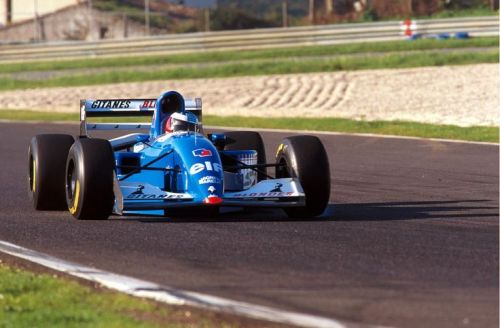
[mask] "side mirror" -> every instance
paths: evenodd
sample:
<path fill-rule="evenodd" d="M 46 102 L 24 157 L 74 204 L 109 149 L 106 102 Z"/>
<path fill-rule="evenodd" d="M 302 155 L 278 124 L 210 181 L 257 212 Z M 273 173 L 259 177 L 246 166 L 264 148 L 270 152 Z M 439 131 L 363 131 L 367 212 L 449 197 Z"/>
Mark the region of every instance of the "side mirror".
<path fill-rule="evenodd" d="M 209 134 L 207 135 L 209 140 L 211 141 L 218 150 L 223 150 L 226 144 L 226 138 L 225 134 L 221 133 L 212 133 L 214 134 Z"/>

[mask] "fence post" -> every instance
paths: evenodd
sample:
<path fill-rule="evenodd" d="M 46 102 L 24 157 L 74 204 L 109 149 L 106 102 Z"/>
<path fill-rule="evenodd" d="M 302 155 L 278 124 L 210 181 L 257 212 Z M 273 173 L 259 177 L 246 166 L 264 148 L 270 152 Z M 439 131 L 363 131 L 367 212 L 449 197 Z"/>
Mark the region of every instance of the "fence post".
<path fill-rule="evenodd" d="M 123 36 L 124 38 L 128 38 L 128 18 L 126 13 L 124 12 L 122 13 L 123 27 Z"/>
<path fill-rule="evenodd" d="M 313 0 L 309 0 L 309 19 L 311 24 L 314 25 L 315 23 L 315 1 Z"/>
<path fill-rule="evenodd" d="M 491 4 L 491 10 L 496 11 L 500 10 L 499 9 L 499 0 L 490 0 Z"/>
<path fill-rule="evenodd" d="M 205 17 L 205 30 L 206 32 L 210 31 L 210 10 L 209 8 L 205 8 L 205 13 L 204 11 Z"/>
<path fill-rule="evenodd" d="M 38 0 L 34 0 L 34 16 L 35 14 L 34 21 L 34 42 L 37 42 L 39 38 L 39 34 L 38 30 L 39 28 L 39 24 L 38 19 L 39 21 L 38 12 Z"/>
<path fill-rule="evenodd" d="M 93 28 L 93 17 L 92 13 L 93 9 L 92 0 L 88 0 L 88 9 L 87 7 L 88 13 L 88 39 L 91 41 L 93 41 L 93 32 L 92 34 Z"/>
<path fill-rule="evenodd" d="M 6 25 L 8 25 L 12 23 L 12 0 L 7 0 L 6 7 L 7 12 L 6 13 Z"/>
<path fill-rule="evenodd" d="M 288 11 L 287 4 L 288 6 L 287 0 L 283 0 L 282 3 L 282 25 L 284 28 L 288 27 Z"/>
<path fill-rule="evenodd" d="M 149 0 L 145 0 L 145 32 L 146 36 L 149 36 L 150 34 L 150 15 Z"/>

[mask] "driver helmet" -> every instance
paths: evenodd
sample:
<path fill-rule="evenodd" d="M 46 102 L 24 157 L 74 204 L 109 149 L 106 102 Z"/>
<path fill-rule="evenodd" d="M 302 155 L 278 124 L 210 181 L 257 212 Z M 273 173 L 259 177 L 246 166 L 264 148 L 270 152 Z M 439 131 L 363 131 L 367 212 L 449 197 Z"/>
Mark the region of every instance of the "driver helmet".
<path fill-rule="evenodd" d="M 166 121 L 164 129 L 166 133 L 169 133 L 181 131 L 191 131 L 196 132 L 198 131 L 197 127 L 199 123 L 197 117 L 193 113 L 187 112 L 182 113 L 176 112 L 171 115 Z"/>

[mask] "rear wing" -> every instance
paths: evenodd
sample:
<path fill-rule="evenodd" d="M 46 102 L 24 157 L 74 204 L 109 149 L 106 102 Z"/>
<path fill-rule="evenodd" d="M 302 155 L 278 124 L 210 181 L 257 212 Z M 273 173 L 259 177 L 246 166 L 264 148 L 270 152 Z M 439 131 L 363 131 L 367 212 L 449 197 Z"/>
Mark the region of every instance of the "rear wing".
<path fill-rule="evenodd" d="M 101 99 L 97 100 L 80 100 L 80 135 L 87 135 L 87 130 L 131 130 L 150 129 L 152 122 L 144 123 L 145 122 L 131 123 L 91 123 L 87 122 L 87 118 L 98 117 L 139 117 L 144 116 L 153 117 L 155 112 L 157 99 Z M 192 112 L 197 116 L 200 122 L 202 121 L 202 102 L 201 98 L 196 98 L 192 99 L 184 99 L 185 105 L 185 110 Z"/>

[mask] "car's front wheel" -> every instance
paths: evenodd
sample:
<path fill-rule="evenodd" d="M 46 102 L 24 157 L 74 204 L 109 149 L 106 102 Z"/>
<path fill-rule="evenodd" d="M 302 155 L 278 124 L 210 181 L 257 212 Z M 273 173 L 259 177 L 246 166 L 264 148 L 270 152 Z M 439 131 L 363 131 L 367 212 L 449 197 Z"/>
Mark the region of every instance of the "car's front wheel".
<path fill-rule="evenodd" d="M 107 219 L 112 212 L 114 203 L 113 182 L 115 165 L 113 152 L 109 141 L 102 139 L 87 139 L 83 138 L 76 141 L 70 149 L 66 165 L 66 196 L 67 206 L 71 214 L 76 218 L 81 220 L 96 219 L 94 220 Z"/>
<path fill-rule="evenodd" d="M 276 159 L 276 178 L 285 178 L 290 177 L 298 179 L 305 193 L 305 206 L 289 208 L 284 209 L 289 217 L 313 217 L 322 214 L 328 204 L 330 195 L 330 171 L 328 157 L 323 145 L 317 136 L 294 136 L 283 139 L 277 150 Z"/>

